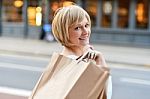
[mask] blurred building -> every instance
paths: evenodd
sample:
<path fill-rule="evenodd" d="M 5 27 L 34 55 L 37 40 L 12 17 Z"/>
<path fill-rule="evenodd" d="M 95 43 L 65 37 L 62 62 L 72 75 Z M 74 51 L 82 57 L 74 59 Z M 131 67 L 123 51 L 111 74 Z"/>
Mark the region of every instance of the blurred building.
<path fill-rule="evenodd" d="M 150 0 L 0 0 L 0 35 L 3 36 L 19 37 L 26 38 L 34 38 L 39 39 L 42 32 L 42 25 L 45 24 L 50 24 L 52 20 L 53 15 L 55 11 L 58 7 L 65 6 L 75 3 L 76 3 L 81 6 L 90 14 L 92 22 L 92 30 L 91 41 L 101 43 L 117 44 L 144 45 L 150 45 Z"/>

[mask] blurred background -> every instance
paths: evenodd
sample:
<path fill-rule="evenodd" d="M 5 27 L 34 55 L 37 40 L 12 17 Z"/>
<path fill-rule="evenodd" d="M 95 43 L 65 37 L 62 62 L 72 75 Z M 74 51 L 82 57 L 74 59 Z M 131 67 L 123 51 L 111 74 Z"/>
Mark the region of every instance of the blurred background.
<path fill-rule="evenodd" d="M 96 42 L 124 44 L 145 45 L 150 45 L 150 7 L 149 8 L 150 3 L 149 0 L 72 0 L 68 1 L 64 0 L 0 0 L 0 21 L 0 35 L 2 36 L 13 37 L 22 38 L 43 39 L 44 37 L 44 32 L 49 31 L 49 29 L 47 29 L 47 25 L 51 24 L 55 10 L 60 7 L 69 5 L 75 3 L 83 7 L 90 15 L 92 22 L 92 37 L 91 41 Z M 46 25 L 46 30 L 45 28 Z"/>
<path fill-rule="evenodd" d="M 150 26 L 150 0 L 0 0 L 0 99 L 27 99 L 41 74 L 43 70 L 48 64 L 52 53 L 55 52 L 60 51 L 62 47 L 55 41 L 51 32 L 51 24 L 55 10 L 60 7 L 71 5 L 75 3 L 85 9 L 89 14 L 91 18 L 92 23 L 92 27 L 91 42 L 96 49 L 104 53 L 107 62 L 111 69 L 111 73 L 113 82 L 113 94 L 112 99 L 150 99 L 149 89 L 150 89 Z"/>

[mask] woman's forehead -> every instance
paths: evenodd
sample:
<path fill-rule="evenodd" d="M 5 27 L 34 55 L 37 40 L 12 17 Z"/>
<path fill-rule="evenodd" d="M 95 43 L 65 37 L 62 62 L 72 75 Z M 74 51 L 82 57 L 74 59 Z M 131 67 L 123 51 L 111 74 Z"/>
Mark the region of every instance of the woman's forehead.
<path fill-rule="evenodd" d="M 86 17 L 83 19 L 84 20 L 74 22 L 71 26 L 80 25 L 87 23 L 89 23 L 89 22 Z"/>

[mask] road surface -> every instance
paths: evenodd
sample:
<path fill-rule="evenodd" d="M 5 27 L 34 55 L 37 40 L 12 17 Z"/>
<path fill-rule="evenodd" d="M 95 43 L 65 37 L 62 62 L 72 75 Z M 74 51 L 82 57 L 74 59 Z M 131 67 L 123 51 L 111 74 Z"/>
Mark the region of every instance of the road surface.
<path fill-rule="evenodd" d="M 1 54 L 0 57 L 0 99 L 27 99 L 39 78 L 42 72 L 49 62 L 50 61 L 50 57 L 41 57 L 29 56 L 11 55 L 5 54 Z M 150 85 L 150 68 L 146 68 L 142 66 L 134 66 L 122 64 L 113 63 L 109 63 L 107 64 L 111 67 L 111 71 L 113 86 L 113 94 L 112 99 L 150 99 L 150 93 L 149 95 Z"/>

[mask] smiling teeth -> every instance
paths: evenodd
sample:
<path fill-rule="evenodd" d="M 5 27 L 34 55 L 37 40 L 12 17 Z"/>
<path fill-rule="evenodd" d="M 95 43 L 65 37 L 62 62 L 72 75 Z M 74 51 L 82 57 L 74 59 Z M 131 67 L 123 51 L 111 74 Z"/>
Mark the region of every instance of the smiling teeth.
<path fill-rule="evenodd" d="M 84 40 L 86 38 L 79 38 L 80 40 Z"/>
<path fill-rule="evenodd" d="M 80 40 L 84 40 L 88 38 L 86 37 L 84 38 L 79 38 Z"/>

